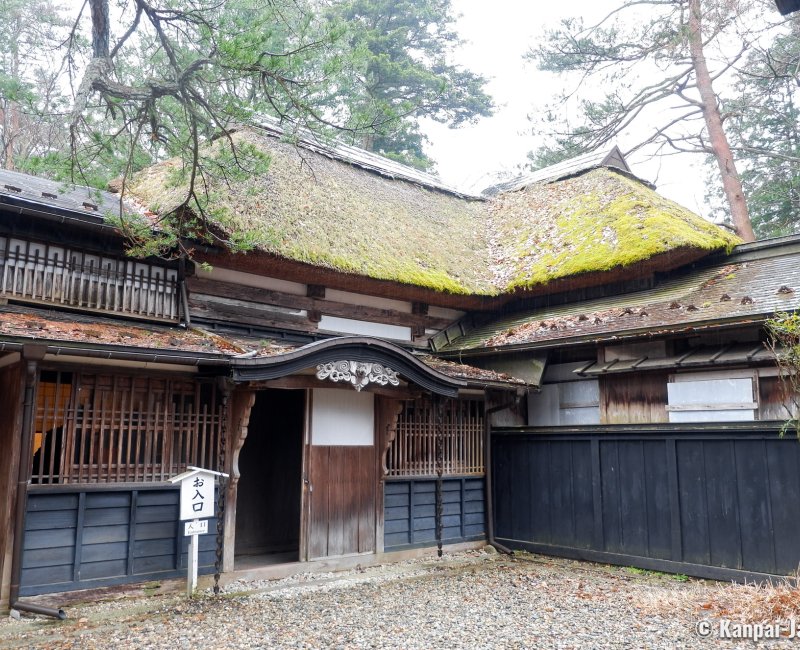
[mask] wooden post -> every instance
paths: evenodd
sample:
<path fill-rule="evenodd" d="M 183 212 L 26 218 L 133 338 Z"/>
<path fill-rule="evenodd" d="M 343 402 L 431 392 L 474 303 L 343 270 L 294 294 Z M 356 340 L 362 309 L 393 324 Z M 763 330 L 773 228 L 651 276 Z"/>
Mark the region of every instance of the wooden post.
<path fill-rule="evenodd" d="M 198 541 L 199 535 L 195 534 L 190 536 L 188 555 L 187 591 L 187 597 L 191 598 L 197 587 L 198 567 Z"/>

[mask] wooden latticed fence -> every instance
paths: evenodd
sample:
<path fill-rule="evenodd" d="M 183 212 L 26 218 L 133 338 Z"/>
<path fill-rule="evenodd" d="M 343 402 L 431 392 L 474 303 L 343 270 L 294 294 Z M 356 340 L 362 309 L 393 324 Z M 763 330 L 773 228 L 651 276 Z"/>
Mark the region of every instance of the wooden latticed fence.
<path fill-rule="evenodd" d="M 432 401 L 425 399 L 405 402 L 398 418 L 395 437 L 387 450 L 387 477 L 415 477 L 436 476 L 436 448 L 437 420 L 436 407 Z M 444 403 L 442 426 L 442 453 L 443 475 L 450 476 L 484 475 L 484 409 L 482 400 L 449 400 Z"/>
<path fill-rule="evenodd" d="M 87 310 L 98 310 L 151 319 L 175 321 L 179 318 L 177 270 L 146 262 L 102 256 L 59 246 L 0 236 L 0 295 L 20 300 L 41 302 Z"/>
<path fill-rule="evenodd" d="M 215 468 L 219 452 L 222 410 L 214 383 L 170 378 L 156 378 L 110 374 L 96 375 L 79 373 L 43 371 L 40 377 L 34 423 L 32 483 L 94 483 L 163 481 L 185 469 L 187 465 Z"/>

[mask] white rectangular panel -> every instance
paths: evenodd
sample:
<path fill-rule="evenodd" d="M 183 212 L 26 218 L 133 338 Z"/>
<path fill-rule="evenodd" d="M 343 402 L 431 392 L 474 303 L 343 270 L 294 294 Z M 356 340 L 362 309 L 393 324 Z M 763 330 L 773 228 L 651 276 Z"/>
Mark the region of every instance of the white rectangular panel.
<path fill-rule="evenodd" d="M 358 392 L 354 389 L 314 389 L 312 397 L 311 430 L 311 444 L 317 446 L 372 446 L 374 442 L 374 394 L 366 392 Z"/>
<path fill-rule="evenodd" d="M 338 317 L 323 315 L 318 325 L 319 330 L 341 333 L 361 335 L 398 340 L 411 341 L 411 328 L 407 327 L 342 318 Z"/>
<path fill-rule="evenodd" d="M 752 378 L 735 379 L 717 379 L 706 381 L 690 381 L 668 384 L 669 405 L 681 405 L 702 404 L 706 405 L 721 404 L 753 403 L 753 397 Z"/>

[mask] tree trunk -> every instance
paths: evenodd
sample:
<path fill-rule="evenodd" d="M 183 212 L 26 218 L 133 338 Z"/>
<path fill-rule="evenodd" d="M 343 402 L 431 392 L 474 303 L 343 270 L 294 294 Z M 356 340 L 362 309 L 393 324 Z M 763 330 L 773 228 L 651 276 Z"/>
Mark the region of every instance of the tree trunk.
<path fill-rule="evenodd" d="M 89 4 L 91 13 L 92 31 L 92 42 L 93 58 L 100 59 L 109 57 L 110 39 L 110 27 L 109 4 L 108 0 L 89 0 Z"/>
<path fill-rule="evenodd" d="M 736 169 L 732 153 L 724 130 L 716 96 L 713 89 L 712 81 L 706 62 L 703 45 L 701 0 L 689 0 L 689 38 L 690 54 L 696 77 L 698 90 L 701 98 L 703 116 L 706 124 L 712 149 L 722 177 L 724 193 L 728 202 L 734 227 L 738 235 L 746 242 L 751 242 L 756 240 L 752 227 L 739 175 Z"/>

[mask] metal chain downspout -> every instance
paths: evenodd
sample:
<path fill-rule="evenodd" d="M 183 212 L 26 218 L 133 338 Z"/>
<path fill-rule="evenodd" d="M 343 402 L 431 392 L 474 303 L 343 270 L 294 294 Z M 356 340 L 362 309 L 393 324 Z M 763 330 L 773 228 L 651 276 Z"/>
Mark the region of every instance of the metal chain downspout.
<path fill-rule="evenodd" d="M 443 501 L 442 495 L 443 489 L 443 456 L 444 400 L 441 396 L 436 396 L 435 401 L 435 463 L 437 479 L 436 478 L 435 505 L 435 521 L 437 548 L 437 553 L 438 557 L 442 557 L 442 535 Z"/>
<path fill-rule="evenodd" d="M 224 543 L 225 509 L 227 482 L 226 477 L 220 476 L 219 481 L 216 512 L 217 522 L 214 583 L 213 591 L 215 595 L 219 595 L 220 591 L 219 582 L 223 563 Z M 225 472 L 227 437 L 228 408 L 230 393 L 230 386 L 226 383 L 222 388 L 223 393 L 220 429 L 220 445 L 217 471 Z"/>

